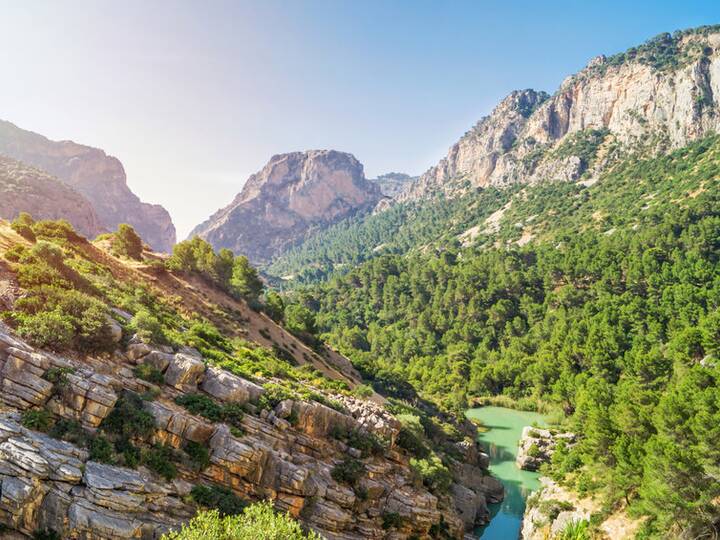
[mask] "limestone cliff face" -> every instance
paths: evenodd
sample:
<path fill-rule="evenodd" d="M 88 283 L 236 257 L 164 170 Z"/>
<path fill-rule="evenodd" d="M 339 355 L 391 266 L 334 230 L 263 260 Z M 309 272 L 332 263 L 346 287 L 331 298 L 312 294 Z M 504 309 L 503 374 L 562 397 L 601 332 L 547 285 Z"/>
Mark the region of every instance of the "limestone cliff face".
<path fill-rule="evenodd" d="M 423 198 L 438 193 L 454 193 L 468 187 L 502 186 L 513 183 L 531 183 L 546 180 L 576 180 L 584 175 L 589 177 L 613 163 L 613 156 L 636 151 L 653 153 L 683 146 L 692 140 L 720 129 L 720 30 L 685 33 L 682 37 L 672 38 L 668 35 L 651 46 L 645 45 L 608 59 L 602 56 L 594 59 L 579 73 L 565 80 L 554 96 L 531 90 L 513 92 L 453 146 L 446 157 L 424 174 L 398 198 L 402 200 Z M 666 54 L 670 59 L 662 65 L 657 58 Z"/>
<path fill-rule="evenodd" d="M 185 348 L 180 352 L 135 341 L 109 359 L 63 357 L 37 350 L 13 335 L 0 322 L 0 524 L 30 537 L 36 530 L 54 530 L 63 538 L 159 538 L 163 533 L 188 521 L 197 510 L 188 496 L 194 485 L 222 485 L 248 500 L 271 499 L 277 509 L 289 512 L 329 540 L 344 540 L 432 538 L 432 529 L 442 523 L 450 538 L 462 539 L 466 530 L 489 519 L 487 503 L 503 500 L 503 486 L 486 471 L 489 458 L 469 439 L 456 443 L 455 458 L 449 458 L 454 478 L 449 494 L 433 494 L 420 484 L 410 466 L 409 457 L 396 444 L 401 423 L 379 405 L 347 396 L 336 395 L 341 411 L 317 402 L 290 398 L 262 411 L 253 405 L 266 390 L 262 386 L 205 363 L 197 350 Z M 40 407 L 89 431 L 97 429 L 127 391 L 141 394 L 153 389 L 155 397 L 141 405 L 155 419 L 151 439 L 136 444 L 165 444 L 179 451 L 191 441 L 208 449 L 209 463 L 201 470 L 178 461 L 178 476 L 170 483 L 143 467 L 132 469 L 93 461 L 85 449 L 22 426 L 21 412 Z M 241 431 L 190 413 L 173 400 L 181 393 L 199 393 L 218 402 L 246 406 Z M 381 454 L 368 456 L 332 436 L 336 430 L 372 433 L 388 442 Z M 363 461 L 366 471 L 357 489 L 335 479 L 331 470 L 347 457 Z M 136 378 L 133 367 L 150 364 L 162 374 L 162 383 L 155 385 Z M 49 370 L 66 373 L 61 385 L 49 382 Z M 401 522 L 388 531 L 383 518 L 396 513 Z"/>
<path fill-rule="evenodd" d="M 93 238 L 104 230 L 102 224 L 90 202 L 79 193 L 46 173 L 17 161 L 8 158 L 0 157 L 0 218 L 12 220 L 21 212 L 28 212 L 36 219 L 67 219 L 81 235 Z"/>
<path fill-rule="evenodd" d="M 92 204 L 104 228 L 114 231 L 120 223 L 130 223 L 150 246 L 157 250 L 169 251 L 176 241 L 175 230 L 169 214 L 162 206 L 144 203 L 128 188 L 124 169 L 120 161 L 99 149 L 77 144 L 71 141 L 52 141 L 38 134 L 21 129 L 8 122 L 0 121 L 0 154 L 39 168 L 54 176 L 80 193 Z"/>
<path fill-rule="evenodd" d="M 242 190 L 231 204 L 220 210 L 191 232 L 191 236 L 202 236 L 216 248 L 230 248 L 237 254 L 245 254 L 255 263 L 268 262 L 273 256 L 296 242 L 309 232 L 326 226 L 356 213 L 372 208 L 382 197 L 379 187 L 365 178 L 362 166 L 353 155 L 332 150 L 314 150 L 273 156 L 263 169 L 249 178 Z"/>

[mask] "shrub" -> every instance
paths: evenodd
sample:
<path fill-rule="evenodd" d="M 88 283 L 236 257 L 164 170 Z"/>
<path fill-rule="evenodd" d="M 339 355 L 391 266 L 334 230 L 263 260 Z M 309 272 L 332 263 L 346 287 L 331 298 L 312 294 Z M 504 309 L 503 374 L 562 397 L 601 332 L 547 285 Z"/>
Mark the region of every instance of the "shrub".
<path fill-rule="evenodd" d="M 398 528 L 402 526 L 403 522 L 403 518 L 398 513 L 394 512 L 384 512 L 382 515 L 383 524 L 382 522 L 382 528 L 386 530 L 394 528 Z"/>
<path fill-rule="evenodd" d="M 538 457 L 541 455 L 541 451 L 537 444 L 536 443 L 532 443 L 528 449 L 527 451 L 527 455 L 531 457 Z"/>
<path fill-rule="evenodd" d="M 556 535 L 557 540 L 590 540 L 591 536 L 590 531 L 590 525 L 588 520 L 574 520 L 567 523 L 557 536 Z"/>
<path fill-rule="evenodd" d="M 155 419 L 151 414 L 143 409 L 143 401 L 137 394 L 130 392 L 125 392 L 118 400 L 114 408 L 102 422 L 101 427 L 108 432 L 113 434 L 122 439 L 145 438 L 152 434 L 155 427 Z"/>
<path fill-rule="evenodd" d="M 166 340 L 162 325 L 159 319 L 146 308 L 140 308 L 133 317 L 130 322 L 130 327 L 138 336 L 141 340 L 147 342 L 162 343 L 166 342 Z"/>
<path fill-rule="evenodd" d="M 74 444 L 77 446 L 87 446 L 88 436 L 78 421 L 63 419 L 59 419 L 48 432 L 51 437 L 69 442 Z"/>
<path fill-rule="evenodd" d="M 322 540 L 321 536 L 314 532 L 304 533 L 299 523 L 295 521 L 286 514 L 278 514 L 274 511 L 271 502 L 264 502 L 251 505 L 244 509 L 241 515 L 221 517 L 220 513 L 216 510 L 201 512 L 179 531 L 166 534 L 162 540 L 207 540 L 211 539 L 226 540 L 254 539 L 263 540 Z"/>
<path fill-rule="evenodd" d="M 135 367 L 133 371 L 135 376 L 146 381 L 154 384 L 159 385 L 164 383 L 164 377 L 162 372 L 152 365 L 144 363 Z"/>
<path fill-rule="evenodd" d="M 30 409 L 22 412 L 21 422 L 23 426 L 29 429 L 39 431 L 46 433 L 49 432 L 53 425 L 54 419 L 52 414 L 45 409 Z"/>
<path fill-rule="evenodd" d="M 411 458 L 410 463 L 411 467 L 420 477 L 424 485 L 433 492 L 442 493 L 446 492 L 449 488 L 452 482 L 452 477 L 448 469 L 434 453 L 430 457 L 421 459 Z"/>
<path fill-rule="evenodd" d="M 41 530 L 37 530 L 33 533 L 32 538 L 34 540 L 61 540 L 62 536 L 53 529 L 43 529 Z"/>
<path fill-rule="evenodd" d="M 27 255 L 28 251 L 26 247 L 22 245 L 15 245 L 6 251 L 4 255 L 5 259 L 11 262 L 19 262 L 23 257 Z"/>
<path fill-rule="evenodd" d="M 187 409 L 190 413 L 204 417 L 213 422 L 221 422 L 223 419 L 223 408 L 207 396 L 202 394 L 184 394 L 175 398 L 175 403 L 182 406 Z"/>
<path fill-rule="evenodd" d="M 82 240 L 82 237 L 77 234 L 71 224 L 66 220 L 44 220 L 36 222 L 32 227 L 35 235 L 39 238 L 58 239 L 76 242 Z"/>
<path fill-rule="evenodd" d="M 147 466 L 151 470 L 168 481 L 173 480 L 177 475 L 177 468 L 173 462 L 175 458 L 174 451 L 171 447 L 163 445 L 157 445 L 145 450 L 141 453 L 143 465 Z"/>
<path fill-rule="evenodd" d="M 219 512 L 220 516 L 235 515 L 240 514 L 247 505 L 247 504 L 230 489 L 228 487 L 215 485 L 195 485 L 191 491 L 191 498 L 197 504 L 208 509 L 215 509 Z"/>
<path fill-rule="evenodd" d="M 103 436 L 97 436 L 90 441 L 89 448 L 89 456 L 91 460 L 109 464 L 113 464 L 115 463 L 113 446 L 107 438 Z"/>
<path fill-rule="evenodd" d="M 185 408 L 193 414 L 202 416 L 213 422 L 225 422 L 237 428 L 241 426 L 241 422 L 244 415 L 244 411 L 241 405 L 234 403 L 230 403 L 223 405 L 219 405 L 206 395 L 200 394 L 184 394 L 176 397 L 175 402 Z"/>
<path fill-rule="evenodd" d="M 356 486 L 360 479 L 364 474 L 366 470 L 365 465 L 358 460 L 351 458 L 347 458 L 343 461 L 333 467 L 331 474 L 332 478 L 339 482 L 348 484 L 351 486 Z"/>
<path fill-rule="evenodd" d="M 208 449 L 200 443 L 193 441 L 188 441 L 184 447 L 184 451 L 188 456 L 194 470 L 201 471 L 208 467 L 210 463 L 210 455 Z"/>
<path fill-rule="evenodd" d="M 133 227 L 127 224 L 120 224 L 117 231 L 114 236 L 112 243 L 113 252 L 118 255 L 125 256 L 132 259 L 139 260 L 142 258 L 143 248 L 142 240 Z"/>
<path fill-rule="evenodd" d="M 354 388 L 353 393 L 356 396 L 360 398 L 370 398 L 373 394 L 373 390 L 371 386 L 364 384 L 359 384 Z"/>
<path fill-rule="evenodd" d="M 385 447 L 378 437 L 372 433 L 356 430 L 348 430 L 339 426 L 335 426 L 330 432 L 331 436 L 339 440 L 346 442 L 348 445 L 361 451 L 363 457 L 382 454 L 385 449 Z"/>
<path fill-rule="evenodd" d="M 288 399 L 293 399 L 295 396 L 286 388 L 276 383 L 268 383 L 263 386 L 265 392 L 260 397 L 258 401 L 258 407 L 261 409 L 274 409 L 279 403 Z"/>
<path fill-rule="evenodd" d="M 16 219 L 11 222 L 11 228 L 19 235 L 31 242 L 35 242 L 36 238 L 32 228 L 35 222 L 29 213 L 21 212 Z"/>
<path fill-rule="evenodd" d="M 59 310 L 53 310 L 55 311 L 43 312 L 23 318 L 21 323 L 18 328 L 18 334 L 30 342 L 35 346 L 60 351 L 69 348 L 73 340 L 74 334 L 74 327 L 70 320 Z"/>

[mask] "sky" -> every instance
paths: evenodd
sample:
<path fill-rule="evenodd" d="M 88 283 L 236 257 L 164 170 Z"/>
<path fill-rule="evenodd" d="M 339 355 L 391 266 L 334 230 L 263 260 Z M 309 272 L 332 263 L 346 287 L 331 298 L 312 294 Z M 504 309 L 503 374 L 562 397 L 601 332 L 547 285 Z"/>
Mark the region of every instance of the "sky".
<path fill-rule="evenodd" d="M 621 51 L 664 31 L 720 22 L 720 1 L 531 1 L 321 0 L 193 1 L 137 0 L 111 1 L 39 0 L 0 0 L 0 118 L 53 139 L 67 139 L 101 148 L 123 161 L 131 189 L 145 201 L 162 204 L 171 212 L 180 239 L 217 209 L 229 203 L 250 174 L 260 169 L 273 154 L 309 149 L 332 148 L 353 153 L 364 165 L 368 178 L 392 171 L 419 174 L 437 162 L 463 133 L 514 89 L 532 88 L 553 92 L 565 77 L 582 68 L 593 56 Z"/>

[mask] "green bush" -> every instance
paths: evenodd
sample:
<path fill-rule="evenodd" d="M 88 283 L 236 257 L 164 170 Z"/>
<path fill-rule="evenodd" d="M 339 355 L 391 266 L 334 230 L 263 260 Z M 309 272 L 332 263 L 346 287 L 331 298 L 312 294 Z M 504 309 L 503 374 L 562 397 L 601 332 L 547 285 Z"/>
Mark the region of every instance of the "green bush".
<path fill-rule="evenodd" d="M 361 461 L 351 458 L 347 458 L 340 463 L 334 466 L 331 472 L 331 477 L 338 482 L 345 483 L 351 486 L 356 486 L 366 471 L 365 465 Z"/>
<path fill-rule="evenodd" d="M 241 423 L 244 413 L 242 406 L 236 403 L 231 403 L 220 405 L 204 394 L 184 394 L 175 398 L 175 403 L 182 406 L 192 413 L 204 417 L 213 422 L 225 422 L 237 428 L 241 428 Z"/>
<path fill-rule="evenodd" d="M 19 335 L 35 346 L 60 351 L 68 349 L 72 343 L 75 334 L 72 322 L 59 310 L 43 312 L 28 316 L 23 318 L 17 330 Z"/>
<path fill-rule="evenodd" d="M 166 343 L 166 337 L 164 333 L 163 326 L 159 319 L 146 308 L 140 308 L 133 317 L 130 322 L 130 327 L 138 336 L 143 342 L 160 343 Z"/>
<path fill-rule="evenodd" d="M 382 515 L 382 528 L 385 530 L 402 527 L 404 521 L 402 517 L 399 513 L 393 512 L 384 512 Z"/>
<path fill-rule="evenodd" d="M 162 540 L 239 540 L 243 539 L 264 540 L 322 540 L 321 536 L 314 532 L 304 533 L 299 523 L 295 521 L 286 514 L 276 514 L 270 502 L 264 502 L 251 505 L 244 509 L 241 515 L 221 517 L 217 510 L 212 510 L 200 513 L 179 531 L 166 534 Z"/>
<path fill-rule="evenodd" d="M 27 212 L 21 212 L 16 219 L 11 222 L 11 228 L 18 234 L 29 241 L 34 242 L 36 241 L 36 237 L 32 227 L 35 223 L 32 217 Z"/>
<path fill-rule="evenodd" d="M 32 227 L 35 237 L 53 240 L 67 240 L 73 242 L 78 242 L 84 239 L 76 233 L 72 225 L 66 220 L 61 219 L 59 220 L 44 220 L 35 222 Z"/>
<path fill-rule="evenodd" d="M 444 493 L 448 490 L 452 482 L 452 476 L 447 468 L 436 455 L 432 454 L 430 457 L 421 459 L 411 458 L 410 463 L 411 467 L 419 476 L 425 486 L 433 492 Z"/>
<path fill-rule="evenodd" d="M 153 384 L 160 385 L 164 383 L 164 378 L 163 373 L 151 364 L 144 363 L 135 367 L 133 371 L 136 377 L 137 377 Z"/>
<path fill-rule="evenodd" d="M 170 481 L 177 477 L 177 468 L 174 462 L 176 458 L 174 450 L 171 447 L 163 445 L 156 445 L 141 452 L 141 463 L 166 480 Z"/>
<path fill-rule="evenodd" d="M 183 449 L 189 458 L 193 469 L 198 472 L 203 470 L 210 465 L 210 454 L 206 446 L 194 441 L 188 441 L 185 445 Z"/>
<path fill-rule="evenodd" d="M 137 394 L 127 391 L 122 394 L 112 410 L 101 424 L 101 428 L 121 439 L 146 438 L 152 434 L 155 428 L 155 420 L 152 414 L 144 410 L 143 405 L 143 401 Z"/>
<path fill-rule="evenodd" d="M 114 234 L 112 242 L 112 249 L 115 254 L 138 260 L 142 259 L 143 248 L 143 244 L 142 240 L 133 227 L 127 224 L 120 224 L 116 233 Z"/>
<path fill-rule="evenodd" d="M 103 463 L 111 464 L 115 464 L 113 444 L 105 437 L 100 435 L 100 436 L 95 437 L 90 441 L 89 448 L 89 456 L 91 460 Z"/>
<path fill-rule="evenodd" d="M 28 409 L 22 413 L 21 422 L 23 426 L 29 429 L 39 431 L 46 433 L 49 432 L 53 425 L 54 421 L 53 415 L 45 409 Z"/>
<path fill-rule="evenodd" d="M 192 488 L 191 495 L 192 500 L 197 504 L 205 508 L 217 510 L 221 516 L 236 515 L 240 514 L 247 505 L 242 499 L 235 494 L 232 490 L 225 486 L 213 485 L 197 485 Z"/>

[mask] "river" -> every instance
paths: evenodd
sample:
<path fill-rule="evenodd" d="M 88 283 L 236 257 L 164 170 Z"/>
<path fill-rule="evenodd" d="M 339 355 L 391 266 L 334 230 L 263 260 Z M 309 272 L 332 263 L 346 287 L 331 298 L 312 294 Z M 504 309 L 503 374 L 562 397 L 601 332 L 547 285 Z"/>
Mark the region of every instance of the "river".
<path fill-rule="evenodd" d="M 515 463 L 518 442 L 524 426 L 536 423 L 541 426 L 545 424 L 545 418 L 541 414 L 498 407 L 490 406 L 468 410 L 466 416 L 480 420 L 488 430 L 480 434 L 480 439 L 490 455 L 490 471 L 504 484 L 506 492 L 504 502 L 489 505 L 492 522 L 475 530 L 476 535 L 483 540 L 516 540 L 519 536 L 527 496 L 539 487 L 538 473 L 520 470 Z"/>

